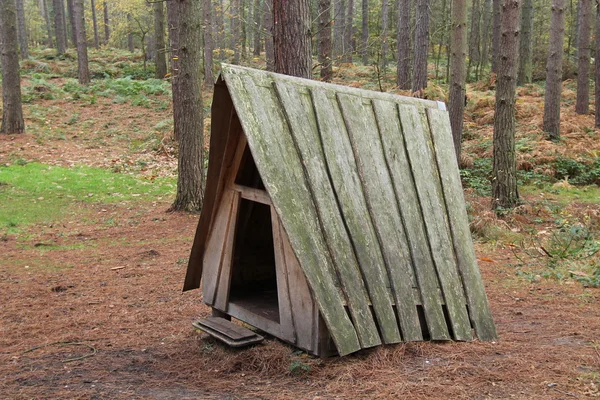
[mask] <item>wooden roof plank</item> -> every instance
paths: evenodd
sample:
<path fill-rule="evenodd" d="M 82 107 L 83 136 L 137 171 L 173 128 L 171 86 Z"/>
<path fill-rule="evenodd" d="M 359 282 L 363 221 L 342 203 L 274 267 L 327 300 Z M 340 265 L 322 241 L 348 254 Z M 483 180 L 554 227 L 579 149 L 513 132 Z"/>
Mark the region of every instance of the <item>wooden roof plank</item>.
<path fill-rule="evenodd" d="M 293 137 L 307 175 L 310 188 L 319 218 L 319 222 L 327 243 L 328 249 L 337 270 L 337 274 L 347 299 L 353 322 L 363 348 L 372 347 L 381 344 L 378 331 L 368 305 L 369 301 L 358 264 L 353 251 L 328 175 L 310 94 L 305 92 L 301 94 L 294 85 L 282 82 L 276 82 L 275 86 L 290 128 Z"/>
<path fill-rule="evenodd" d="M 394 301 L 388 276 L 384 265 L 384 261 L 372 221 L 370 217 L 348 135 L 344 127 L 344 122 L 334 93 L 325 91 L 319 88 L 314 88 L 311 92 L 328 169 L 339 205 L 351 239 L 353 247 L 373 308 L 381 333 L 382 338 L 385 343 L 397 343 L 402 341 L 401 333 L 398 326 L 393 305 Z"/>
<path fill-rule="evenodd" d="M 431 148 L 427 120 L 423 121 L 419 112 L 416 107 L 399 105 L 398 108 L 408 154 L 423 214 L 433 257 L 445 300 L 455 340 L 472 340 L 470 325 L 462 284 L 458 272 L 441 191 Z"/>
<path fill-rule="evenodd" d="M 225 68 L 223 72 L 231 94 L 236 110 L 239 115 L 258 169 L 291 242 L 312 289 L 324 319 L 341 355 L 348 354 L 361 348 L 355 329 L 344 308 L 342 298 L 338 289 L 339 284 L 320 229 L 316 212 L 303 170 L 300 158 L 296 150 L 280 106 L 271 87 L 257 86 L 247 70 L 236 68 Z"/>
<path fill-rule="evenodd" d="M 422 333 L 415 300 L 413 293 L 413 288 L 416 284 L 407 242 L 392 186 L 392 182 L 386 163 L 371 102 L 360 97 L 338 93 L 337 98 L 350 139 L 354 155 L 357 161 L 359 175 L 365 194 L 367 202 L 367 207 L 374 224 L 384 257 L 385 263 L 396 300 L 396 308 L 403 337 L 405 341 L 423 340 Z"/>
<path fill-rule="evenodd" d="M 412 257 L 412 261 L 419 286 L 424 313 L 431 339 L 436 340 L 449 340 L 450 338 L 442 307 L 443 300 L 439 294 L 437 276 L 430 251 L 421 210 L 411 169 L 408 160 L 398 113 L 396 103 L 379 100 L 373 100 L 373 105 L 384 149 L 386 161 L 392 178 L 394 189 L 403 221 Z"/>
<path fill-rule="evenodd" d="M 481 275 L 477 263 L 466 210 L 464 196 L 460 180 L 459 170 L 455 154 L 451 135 L 447 134 L 451 131 L 449 116 L 447 112 L 432 109 L 427 111 L 434 145 L 437 164 L 440 173 L 446 208 L 449 219 L 454 248 L 463 282 L 469 309 L 469 314 L 478 338 L 482 340 L 492 340 L 497 338 L 497 332 L 491 314 Z"/>

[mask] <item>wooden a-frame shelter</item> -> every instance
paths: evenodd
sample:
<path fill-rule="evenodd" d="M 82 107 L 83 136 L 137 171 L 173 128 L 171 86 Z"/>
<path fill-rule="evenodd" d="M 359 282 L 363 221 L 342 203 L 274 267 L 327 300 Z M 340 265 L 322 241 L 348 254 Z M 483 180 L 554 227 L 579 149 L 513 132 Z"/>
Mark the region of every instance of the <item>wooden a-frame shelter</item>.
<path fill-rule="evenodd" d="M 202 279 L 203 301 L 223 316 L 233 317 L 319 356 L 336 352 L 341 355 L 382 344 L 425 340 L 472 341 L 474 333 L 480 340 L 493 340 L 497 336 L 475 256 L 447 112 L 443 103 L 357 89 L 224 64 L 214 92 L 208 176 L 204 201 L 183 290 L 198 288 Z"/>

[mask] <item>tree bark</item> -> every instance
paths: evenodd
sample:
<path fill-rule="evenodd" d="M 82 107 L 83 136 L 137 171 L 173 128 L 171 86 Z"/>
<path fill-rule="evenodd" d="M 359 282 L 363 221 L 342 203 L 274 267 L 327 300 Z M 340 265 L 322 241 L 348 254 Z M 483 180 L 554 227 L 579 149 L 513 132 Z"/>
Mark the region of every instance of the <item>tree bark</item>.
<path fill-rule="evenodd" d="M 177 196 L 171 207 L 171 211 L 184 211 L 197 212 L 202 208 L 203 192 L 203 122 L 201 88 L 201 47 L 202 23 L 201 2 L 197 0 L 171 0 L 166 3 L 170 21 L 179 23 L 173 27 L 177 31 L 177 48 L 172 49 L 178 58 L 179 69 L 173 73 L 173 94 L 174 126 L 179 142 Z"/>
<path fill-rule="evenodd" d="M 108 0 L 104 0 L 103 12 L 104 20 L 104 25 L 105 43 L 108 44 L 110 37 L 110 30 L 109 15 L 108 4 Z"/>
<path fill-rule="evenodd" d="M 240 0 L 239 7 L 239 20 L 238 24 L 240 32 L 240 42 L 241 60 L 247 60 L 247 23 L 246 2 Z"/>
<path fill-rule="evenodd" d="M 273 0 L 273 10 L 274 26 L 273 35 L 275 54 L 275 72 L 310 79 L 312 75 L 311 42 L 309 0 Z"/>
<path fill-rule="evenodd" d="M 544 109 L 543 130 L 548 133 L 550 139 L 557 141 L 560 137 L 560 106 L 562 83 L 562 71 L 563 51 L 565 24 L 565 0 L 552 0 L 552 12 L 550 28 L 549 48 L 546 69 L 546 83 Z M 597 90 L 596 96 L 600 95 L 600 90 Z M 598 68 L 598 62 L 595 67 Z"/>
<path fill-rule="evenodd" d="M 523 5 L 521 23 L 521 33 L 519 51 L 519 65 L 517 83 L 519 85 L 523 85 L 532 82 L 532 41 L 533 37 L 532 33 L 533 29 L 533 0 L 523 0 Z"/>
<path fill-rule="evenodd" d="M 368 16 L 369 4 L 368 0 L 362 0 L 362 22 L 361 43 L 362 41 L 361 50 L 361 56 L 363 65 L 368 65 L 369 61 L 368 56 L 368 47 L 369 33 Z"/>
<path fill-rule="evenodd" d="M 76 26 L 74 8 L 74 0 L 67 0 L 67 9 L 69 20 L 70 29 L 72 45 L 76 48 L 77 46 Z"/>
<path fill-rule="evenodd" d="M 17 22 L 19 47 L 21 59 L 25 59 L 29 58 L 28 39 L 28 32 L 25 19 L 25 12 L 24 7 L 23 0 L 16 0 Z"/>
<path fill-rule="evenodd" d="M 449 100 L 448 105 L 452 130 L 453 140 L 456 157 L 460 165 L 461 146 L 463 125 L 466 88 L 467 24 L 467 0 L 453 0 L 451 20 L 451 47 L 450 70 Z"/>
<path fill-rule="evenodd" d="M 387 67 L 387 56 L 389 44 L 388 43 L 388 29 L 389 21 L 388 23 L 389 13 L 389 5 L 388 0 L 382 0 L 382 5 L 381 12 L 382 18 L 381 41 L 382 45 L 381 50 L 381 66 L 384 71 Z"/>
<path fill-rule="evenodd" d="M 267 70 L 270 71 L 275 71 L 275 60 L 273 31 L 273 0 L 265 0 L 264 7 L 264 14 L 265 36 L 265 47 Z"/>
<path fill-rule="evenodd" d="M 598 59 L 600 56 L 600 1 L 596 0 L 596 38 L 595 42 L 596 46 L 595 51 L 595 127 L 598 128 L 600 127 L 600 60 Z"/>
<path fill-rule="evenodd" d="M 480 55 L 480 4 L 479 0 L 473 0 L 472 3 L 471 26 L 471 30 L 469 40 L 469 48 L 467 70 L 467 80 L 470 80 L 472 68 L 475 67 L 476 70 L 479 63 Z M 475 80 L 477 80 L 477 72 L 474 74 L 476 75 Z"/>
<path fill-rule="evenodd" d="M 73 12 L 74 28 L 77 40 L 76 47 L 78 58 L 78 78 L 80 84 L 87 84 L 90 82 L 90 78 L 88 65 L 87 42 L 85 29 L 84 10 L 84 5 L 83 0 L 73 0 Z"/>
<path fill-rule="evenodd" d="M 480 73 L 488 64 L 489 60 L 489 56 L 490 38 L 492 37 L 492 33 L 493 29 L 491 31 L 489 28 L 492 24 L 493 18 L 492 0 L 484 0 L 482 13 L 483 13 L 482 21 L 484 29 L 482 31 L 481 51 L 480 64 Z"/>
<path fill-rule="evenodd" d="M 429 38 L 429 0 L 417 0 L 416 6 L 415 27 L 414 55 L 413 66 L 413 73 L 412 92 L 419 92 L 427 87 L 427 62 Z"/>
<path fill-rule="evenodd" d="M 232 36 L 231 47 L 234 52 L 234 64 L 240 64 L 240 19 L 239 15 L 240 7 L 240 0 L 231 0 L 231 24 Z"/>
<path fill-rule="evenodd" d="M 259 57 L 262 49 L 261 42 L 261 36 L 262 26 L 261 21 L 263 13 L 262 8 L 262 4 L 261 0 L 255 0 L 254 7 L 254 35 L 253 54 L 255 57 Z"/>
<path fill-rule="evenodd" d="M 411 60 L 410 53 L 410 14 L 411 0 L 399 0 L 398 11 L 397 16 L 398 20 L 397 25 L 397 84 L 400 89 L 407 90 L 411 88 L 411 83 L 410 64 Z"/>
<path fill-rule="evenodd" d="M 133 53 L 135 50 L 134 40 L 133 29 L 133 19 L 132 15 L 128 13 L 127 15 L 128 27 L 127 40 L 128 46 L 128 50 Z"/>
<path fill-rule="evenodd" d="M 497 73 L 497 69 L 499 50 L 500 45 L 501 23 L 501 8 L 502 0 L 493 0 L 493 18 L 492 57 L 492 72 Z"/>
<path fill-rule="evenodd" d="M 165 22 L 164 6 L 164 2 L 153 2 L 154 20 L 154 34 L 156 50 L 155 59 L 155 77 L 162 80 L 167 74 L 166 52 L 165 35 L 165 31 L 164 20 Z"/>
<path fill-rule="evenodd" d="M 47 32 L 47 46 L 50 48 L 54 47 L 53 40 L 52 27 L 49 14 L 47 2 L 46 0 L 42 0 L 42 10 L 45 23 Z"/>
<path fill-rule="evenodd" d="M 334 7 L 333 22 L 333 29 L 334 33 L 333 42 L 333 55 L 338 63 L 343 61 L 344 53 L 344 26 L 346 21 L 345 18 L 345 7 L 344 0 L 333 0 Z"/>
<path fill-rule="evenodd" d="M 318 13 L 319 51 L 318 60 L 321 65 L 320 78 L 324 81 L 331 81 L 332 77 L 332 57 L 331 59 L 332 42 L 331 38 L 332 32 L 331 5 L 331 0 L 318 0 Z"/>
<path fill-rule="evenodd" d="M 204 0 L 203 8 L 204 24 L 205 24 L 204 31 L 204 83 L 206 87 L 212 87 L 214 83 L 214 79 L 212 70 L 213 64 L 213 54 L 214 44 L 212 34 L 213 30 L 212 23 L 212 4 L 211 0 Z"/>
<path fill-rule="evenodd" d="M 17 17 L 16 12 L 16 8 L 14 0 L 0 0 L 0 59 L 2 70 L 2 91 L 3 105 L 2 122 L 0 128 L 0 133 L 5 133 L 9 134 L 18 133 L 23 133 L 25 130 L 22 108 L 19 65 L 18 52 Z"/>
<path fill-rule="evenodd" d="M 591 13 L 591 0 L 580 0 L 580 15 L 578 37 L 578 71 L 577 86 L 576 109 L 577 114 L 585 115 L 589 113 L 589 80 L 590 58 L 590 35 Z"/>
<path fill-rule="evenodd" d="M 223 0 L 217 0 L 217 5 L 215 8 L 215 18 L 216 32 L 215 36 L 218 42 L 215 46 L 219 48 L 219 59 L 222 60 L 224 59 L 225 30 L 224 19 L 223 4 Z"/>
<path fill-rule="evenodd" d="M 94 34 L 94 46 L 97 50 L 99 47 L 99 38 L 98 27 L 97 14 L 96 9 L 95 0 L 91 0 L 91 4 L 92 18 Z"/>
<path fill-rule="evenodd" d="M 346 18 L 344 36 L 344 61 L 347 63 L 352 63 L 354 50 L 353 45 L 353 29 L 354 7 L 354 0 L 347 0 L 346 9 Z"/>
<path fill-rule="evenodd" d="M 63 0 L 53 0 L 54 18 L 56 39 L 57 51 L 59 55 L 65 54 L 67 46 L 66 31 L 66 27 L 64 23 L 65 19 L 64 14 L 64 5 Z"/>
<path fill-rule="evenodd" d="M 518 60 L 519 29 L 521 0 L 502 0 L 501 27 L 498 62 L 493 146 L 492 208 L 498 211 L 515 207 L 519 201 L 516 176 L 515 141 L 515 102 L 516 80 Z"/>

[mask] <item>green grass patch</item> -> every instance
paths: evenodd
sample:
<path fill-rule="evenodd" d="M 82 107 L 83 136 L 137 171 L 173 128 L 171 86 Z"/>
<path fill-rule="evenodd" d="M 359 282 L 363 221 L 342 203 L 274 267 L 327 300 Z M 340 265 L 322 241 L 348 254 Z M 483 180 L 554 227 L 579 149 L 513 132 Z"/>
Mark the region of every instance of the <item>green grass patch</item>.
<path fill-rule="evenodd" d="M 174 194 L 176 183 L 174 178 L 159 178 L 151 180 L 128 174 L 119 174 L 104 169 L 82 166 L 67 168 L 34 163 L 21 165 L 0 166 L 0 229 L 12 233 L 19 231 L 21 227 L 34 223 L 56 221 L 72 209 L 76 202 L 115 203 L 123 201 L 138 201 L 151 200 L 157 197 Z"/>
<path fill-rule="evenodd" d="M 600 200 L 600 189 L 597 185 L 583 186 L 557 186 L 547 185 L 541 189 L 538 185 L 525 185 L 518 188 L 521 194 L 526 194 L 539 195 L 542 191 L 545 199 L 556 203 L 561 206 L 565 206 L 573 202 L 589 203 L 594 204 L 598 204 Z"/>

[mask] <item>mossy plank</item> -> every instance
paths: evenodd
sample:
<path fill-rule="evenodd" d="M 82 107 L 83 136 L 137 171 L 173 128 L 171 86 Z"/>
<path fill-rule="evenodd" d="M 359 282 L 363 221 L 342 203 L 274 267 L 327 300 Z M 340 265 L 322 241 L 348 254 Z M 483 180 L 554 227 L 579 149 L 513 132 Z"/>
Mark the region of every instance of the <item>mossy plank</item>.
<path fill-rule="evenodd" d="M 453 242 L 458 265 L 464 285 L 470 317 L 479 340 L 493 340 L 497 338 L 497 332 L 491 314 L 483 283 L 477 263 L 471 235 L 469 229 L 469 225 L 464 196 L 460 180 L 460 175 L 452 141 L 450 121 L 447 112 L 431 109 L 427 111 L 435 152 L 437 164 L 440 174 L 446 208 L 449 219 Z"/>
<path fill-rule="evenodd" d="M 257 85 L 250 74 L 243 70 L 237 69 L 229 72 L 226 77 L 235 108 L 240 118 L 259 172 L 291 242 L 312 289 L 317 302 L 340 354 L 347 354 L 361 349 L 356 331 L 344 308 L 344 302 L 339 290 L 339 284 L 329 252 L 319 224 L 318 217 L 304 173 L 301 160 L 297 152 L 283 113 L 272 86 Z"/>
<path fill-rule="evenodd" d="M 310 94 L 306 92 L 301 94 L 295 86 L 288 83 L 276 82 L 275 87 L 280 100 L 297 149 L 301 157 L 318 216 L 319 222 L 346 298 L 350 313 L 362 347 L 365 348 L 380 345 L 381 341 L 371 312 L 369 308 L 369 301 L 358 264 L 335 197 L 334 191 L 328 176 L 324 156 Z"/>
<path fill-rule="evenodd" d="M 409 249 L 392 184 L 392 180 L 388 171 L 375 117 L 371 102 L 360 97 L 338 93 L 337 97 L 357 164 L 360 178 L 367 202 L 367 207 L 375 227 L 396 301 L 396 308 L 404 341 L 423 340 L 413 289 L 416 285 Z"/>
<path fill-rule="evenodd" d="M 429 139 L 429 128 L 422 118 L 416 107 L 399 105 L 398 109 L 405 139 L 405 143 L 421 206 L 431 250 L 447 308 L 454 337 L 457 340 L 471 340 L 472 336 L 463 288 L 458 272 L 444 204 L 439 181 L 438 173 Z"/>
<path fill-rule="evenodd" d="M 391 290 L 391 286 L 373 224 L 370 218 L 348 135 L 344 127 L 344 122 L 335 97 L 335 93 L 316 88 L 311 91 L 320 134 L 316 139 L 321 142 L 324 150 L 327 167 L 339 205 L 351 239 L 351 245 L 360 269 L 358 279 L 363 279 L 366 286 L 381 333 L 382 338 L 385 343 L 396 343 L 402 340 L 401 334 L 398 327 L 393 306 L 394 301 Z"/>
<path fill-rule="evenodd" d="M 393 183 L 393 187 L 395 192 L 406 233 L 416 277 L 419 286 L 424 313 L 431 339 L 436 340 L 449 340 L 450 338 L 442 307 L 443 300 L 439 294 L 437 276 L 430 251 L 422 213 L 416 191 L 414 180 L 408 160 L 398 113 L 396 103 L 379 100 L 372 100 L 383 146 L 386 160 Z"/>

